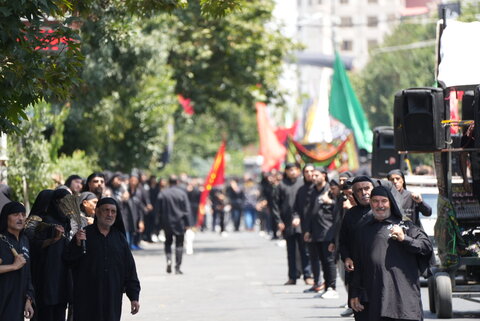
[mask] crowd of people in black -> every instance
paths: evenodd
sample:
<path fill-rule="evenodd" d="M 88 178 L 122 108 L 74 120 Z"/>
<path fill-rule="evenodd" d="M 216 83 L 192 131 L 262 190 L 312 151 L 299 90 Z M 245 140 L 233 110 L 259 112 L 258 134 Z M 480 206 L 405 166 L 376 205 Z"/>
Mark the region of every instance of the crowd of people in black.
<path fill-rule="evenodd" d="M 8 189 L 1 193 L 3 205 L 0 217 L 0 320 L 21 320 L 25 317 L 41 321 L 90 320 L 119 320 L 123 291 L 129 296 L 132 314 L 138 313 L 140 286 L 131 250 L 141 250 L 142 242 L 158 242 L 163 232 L 168 274 L 173 272 L 172 246 L 175 241 L 175 274 L 183 274 L 181 267 L 186 231 L 196 225 L 203 185 L 201 180 L 183 175 L 160 179 L 136 171 L 130 175 L 119 173 L 93 173 L 85 179 L 77 175 L 69 176 L 63 185 L 39 193 L 29 213 L 21 203 L 9 200 Z M 337 298 L 337 268 L 348 290 L 348 308 L 342 315 L 354 315 L 356 320 L 422 320 L 422 312 L 418 276 L 422 273 L 427 273 L 433 247 L 421 226 L 419 214 L 431 215 L 431 210 L 421 197 L 406 190 L 405 177 L 400 170 L 391 171 L 385 181 L 365 176 L 354 176 L 351 172 L 335 173 L 307 163 L 301 170 L 298 164 L 288 162 L 283 173 L 275 170 L 263 174 L 257 179 L 253 176 L 228 179 L 224 186 L 216 186 L 210 191 L 207 209 L 208 218 L 197 228 L 201 231 L 212 229 L 227 237 L 227 226 L 231 221 L 233 231 L 258 231 L 274 240 L 282 240 L 287 246 L 288 278 L 285 285 L 294 285 L 301 277 L 309 287 L 305 291 L 323 299 Z M 74 220 L 64 205 L 73 196 L 78 202 L 80 220 Z M 409 297 L 399 304 L 395 297 Z M 387 308 L 395 302 L 395 308 Z"/>

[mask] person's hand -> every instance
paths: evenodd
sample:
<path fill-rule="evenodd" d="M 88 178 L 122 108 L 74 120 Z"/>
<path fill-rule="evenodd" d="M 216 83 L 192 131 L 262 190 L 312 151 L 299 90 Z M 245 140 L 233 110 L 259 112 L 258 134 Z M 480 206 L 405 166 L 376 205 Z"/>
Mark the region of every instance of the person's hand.
<path fill-rule="evenodd" d="M 19 254 L 14 257 L 14 261 L 12 265 L 13 265 L 15 270 L 19 270 L 20 269 L 26 264 L 26 260 L 23 255 L 24 254 Z"/>
<path fill-rule="evenodd" d="M 398 241 L 402 242 L 404 240 L 405 236 L 403 229 L 403 228 L 398 225 L 394 225 L 391 230 L 391 238 Z"/>
<path fill-rule="evenodd" d="M 311 242 L 311 234 L 308 232 L 307 231 L 304 235 L 304 241 L 307 242 Z"/>
<path fill-rule="evenodd" d="M 334 243 L 330 243 L 328 246 L 327 250 L 332 253 L 335 252 L 336 248 Z"/>
<path fill-rule="evenodd" d="M 138 224 L 138 231 L 141 233 L 143 233 L 145 229 L 144 221 L 139 221 Z"/>
<path fill-rule="evenodd" d="M 93 224 L 95 219 L 93 218 L 95 217 L 87 217 L 87 223 L 88 225 L 92 225 Z"/>
<path fill-rule="evenodd" d="M 134 315 L 139 312 L 140 306 L 139 302 L 137 301 L 131 301 L 131 314 Z"/>
<path fill-rule="evenodd" d="M 412 192 L 411 195 L 412 198 L 414 202 L 419 203 L 421 203 L 423 200 L 421 194 Z"/>
<path fill-rule="evenodd" d="M 356 312 L 360 312 L 364 310 L 364 306 L 360 303 L 360 301 L 358 297 L 355 297 L 350 299 L 350 307 Z"/>
<path fill-rule="evenodd" d="M 64 227 L 59 225 L 55 225 L 55 235 L 53 239 L 53 243 L 61 239 L 63 236 L 65 232 Z"/>
<path fill-rule="evenodd" d="M 82 240 L 86 240 L 86 234 L 84 230 L 83 229 L 79 229 L 75 235 L 76 241 L 77 246 L 81 246 L 81 242 Z"/>
<path fill-rule="evenodd" d="M 149 212 L 153 210 L 153 206 L 151 204 L 147 204 L 146 207 L 147 212 Z"/>
<path fill-rule="evenodd" d="M 350 272 L 354 271 L 354 264 L 352 259 L 350 258 L 346 258 L 344 262 L 345 267 L 346 271 Z"/>
<path fill-rule="evenodd" d="M 333 202 L 333 200 L 327 195 L 329 194 L 324 194 L 320 199 L 323 204 L 332 204 Z"/>
<path fill-rule="evenodd" d="M 32 303 L 30 298 L 27 298 L 24 309 L 24 316 L 25 318 L 30 319 L 32 318 L 34 314 L 34 310 L 32 306 Z"/>
<path fill-rule="evenodd" d="M 285 230 L 285 224 L 283 223 L 278 223 L 278 229 L 281 233 L 282 232 Z"/>
<path fill-rule="evenodd" d="M 295 227 L 299 226 L 300 224 L 300 218 L 296 217 L 292 219 L 292 226 Z"/>

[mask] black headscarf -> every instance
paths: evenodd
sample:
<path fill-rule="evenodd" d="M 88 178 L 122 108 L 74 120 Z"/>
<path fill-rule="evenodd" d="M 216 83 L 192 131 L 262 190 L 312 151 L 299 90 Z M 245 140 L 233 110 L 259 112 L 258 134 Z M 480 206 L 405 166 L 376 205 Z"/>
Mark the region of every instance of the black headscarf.
<path fill-rule="evenodd" d="M 37 196 L 34 202 L 30 211 L 30 215 L 35 215 L 40 217 L 44 217 L 46 214 L 50 203 L 53 196 L 54 190 L 46 189 L 47 190 L 42 190 Z"/>
<path fill-rule="evenodd" d="M 0 216 L 0 233 L 2 233 L 6 231 L 8 227 L 8 216 L 15 213 L 26 213 L 26 210 L 22 203 L 17 202 L 13 201 L 4 205 L 1 211 Z"/>
<path fill-rule="evenodd" d="M 375 196 L 381 196 L 389 198 L 391 215 L 396 217 L 398 218 L 402 218 L 402 212 L 401 212 L 395 199 L 389 189 L 383 186 L 376 186 L 372 191 L 370 197 L 372 198 Z"/>
<path fill-rule="evenodd" d="M 403 181 L 403 189 L 407 190 L 406 189 L 406 186 L 405 177 L 402 171 L 398 169 L 394 169 L 394 170 L 389 171 L 387 175 L 387 179 L 390 180 L 391 175 L 400 175 L 402 177 Z"/>
<path fill-rule="evenodd" d="M 54 190 L 49 204 L 47 210 L 47 214 L 45 215 L 52 217 L 63 225 L 66 230 L 70 227 L 69 221 L 69 217 L 67 216 L 60 210 L 59 205 L 60 200 L 64 197 L 68 195 L 71 195 L 70 191 L 66 189 L 57 189 L 55 190 Z"/>
<path fill-rule="evenodd" d="M 120 209 L 115 199 L 110 197 L 107 197 L 100 199 L 97 204 L 96 208 L 99 209 L 102 205 L 109 204 L 116 206 L 117 213 L 115 221 L 112 227 L 116 228 L 118 230 L 125 235 L 126 235 L 126 231 L 124 225 Z M 95 218 L 95 222 L 94 222 L 96 225 L 97 220 L 96 216 Z"/>

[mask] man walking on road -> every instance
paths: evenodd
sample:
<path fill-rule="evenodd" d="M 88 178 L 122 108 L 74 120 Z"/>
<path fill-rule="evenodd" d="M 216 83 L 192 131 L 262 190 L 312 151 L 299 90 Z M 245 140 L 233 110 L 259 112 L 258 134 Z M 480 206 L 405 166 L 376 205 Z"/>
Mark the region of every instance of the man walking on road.
<path fill-rule="evenodd" d="M 165 244 L 165 250 L 167 261 L 167 273 L 172 273 L 172 247 L 173 239 L 175 236 L 175 274 L 183 274 L 180 268 L 182 261 L 183 249 L 185 232 L 191 225 L 191 215 L 190 211 L 191 209 L 188 196 L 184 189 L 178 186 L 178 180 L 177 176 L 173 175 L 169 177 L 169 188 L 161 191 L 158 197 L 158 202 L 157 207 L 162 226 L 164 230 L 166 239 Z"/>

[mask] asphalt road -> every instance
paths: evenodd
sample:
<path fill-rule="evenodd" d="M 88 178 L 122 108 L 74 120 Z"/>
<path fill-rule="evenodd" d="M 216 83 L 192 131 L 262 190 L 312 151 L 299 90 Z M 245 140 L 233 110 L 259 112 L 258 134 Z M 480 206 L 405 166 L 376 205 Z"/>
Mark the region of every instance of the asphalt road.
<path fill-rule="evenodd" d="M 340 295 L 339 299 L 324 300 L 302 292 L 308 287 L 302 281 L 292 286 L 282 285 L 287 279 L 286 250 L 276 242 L 262 237 L 256 232 L 229 233 L 228 237 L 222 237 L 215 232 L 196 233 L 193 255 L 184 255 L 183 275 L 167 274 L 162 244 L 146 244 L 143 251 L 134 252 L 142 290 L 140 297 L 141 311 L 133 317 L 129 312 L 129 301 L 125 296 L 122 320 L 165 320 L 202 321 L 223 320 L 227 321 L 308 320 L 353 320 L 353 318 L 343 318 L 338 315 L 345 309 L 341 306 L 346 303 L 346 293 L 342 282 L 338 279 L 337 284 Z M 480 319 L 480 304 L 459 299 L 453 299 L 454 320 Z M 428 310 L 428 299 L 427 288 L 422 288 L 422 295 L 426 321 L 436 319 Z"/>

